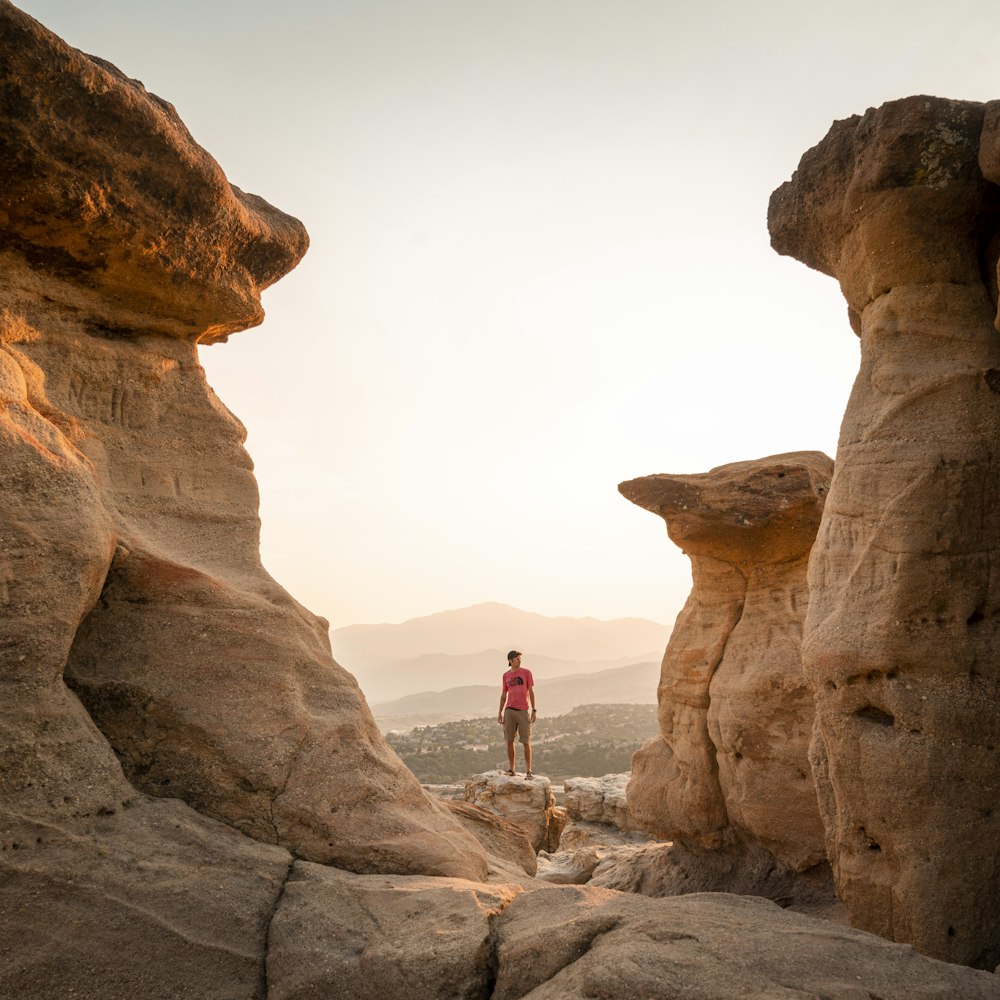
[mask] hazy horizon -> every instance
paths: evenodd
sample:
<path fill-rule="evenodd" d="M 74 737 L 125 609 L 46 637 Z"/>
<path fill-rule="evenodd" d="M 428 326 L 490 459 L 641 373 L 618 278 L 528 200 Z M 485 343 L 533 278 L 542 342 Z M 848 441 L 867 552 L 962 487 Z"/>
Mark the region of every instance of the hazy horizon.
<path fill-rule="evenodd" d="M 671 625 L 690 589 L 689 561 L 667 540 L 662 521 L 619 497 L 617 482 L 656 472 L 699 472 L 730 462 L 797 450 L 835 451 L 839 424 L 857 367 L 858 350 L 836 282 L 772 252 L 766 228 L 767 199 L 835 120 L 915 92 L 983 101 L 1000 96 L 996 12 L 984 2 L 803 5 L 787 3 L 677 5 L 656 0 L 482 0 L 287 0 L 281 5 L 248 0 L 236 8 L 199 2 L 26 0 L 18 5 L 74 46 L 112 62 L 170 103 L 233 182 L 305 221 L 313 244 L 302 265 L 265 294 L 266 323 L 200 353 L 212 386 L 245 426 L 261 492 L 263 562 L 283 587 L 333 624 L 397 622 L 490 600 L 548 615 L 644 618 Z"/>
<path fill-rule="evenodd" d="M 330 630 L 332 632 L 359 626 L 389 626 L 407 624 L 411 622 L 446 614 L 493 606 L 497 606 L 528 614 L 542 614 L 531 609 L 518 607 L 504 602 L 487 599 L 458 607 L 440 608 L 436 610 L 394 621 L 354 622 L 335 627 L 331 625 Z M 635 615 L 624 615 L 607 618 L 593 615 L 581 614 L 579 615 L 554 615 L 545 617 L 566 617 L 578 620 L 592 619 L 604 622 L 633 618 L 666 626 L 672 624 L 662 620 Z"/>

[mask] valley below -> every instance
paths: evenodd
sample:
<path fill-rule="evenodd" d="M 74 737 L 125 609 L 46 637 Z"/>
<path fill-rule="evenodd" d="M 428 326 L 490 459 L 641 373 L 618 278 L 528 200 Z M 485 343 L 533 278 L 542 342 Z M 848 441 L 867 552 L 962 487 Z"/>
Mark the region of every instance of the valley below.
<path fill-rule="evenodd" d="M 633 753 L 647 740 L 657 734 L 656 704 L 589 704 L 577 707 L 565 714 L 553 717 L 540 717 L 533 728 L 532 739 L 535 772 L 558 784 L 571 777 L 593 777 L 629 771 Z M 494 715 L 419 727 L 406 732 L 388 732 L 387 741 L 423 784 L 450 784 L 464 781 L 471 776 L 486 771 L 506 768 L 506 753 L 503 732 Z M 518 769 L 523 772 L 523 753 L 517 749 Z"/>

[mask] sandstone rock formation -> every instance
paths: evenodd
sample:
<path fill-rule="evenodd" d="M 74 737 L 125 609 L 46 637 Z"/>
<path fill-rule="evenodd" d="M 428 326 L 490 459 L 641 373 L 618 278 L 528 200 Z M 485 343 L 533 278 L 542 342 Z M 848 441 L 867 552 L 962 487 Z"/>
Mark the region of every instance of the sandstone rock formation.
<path fill-rule="evenodd" d="M 465 800 L 493 812 L 523 829 L 536 853 L 541 850 L 552 852 L 557 849 L 561 832 L 566 820 L 565 810 L 555 805 L 555 797 L 548 778 L 537 776 L 531 779 L 507 775 L 496 770 L 472 776 L 465 784 Z"/>
<path fill-rule="evenodd" d="M 538 879 L 554 884 L 582 885 L 590 881 L 599 863 L 605 859 L 612 850 L 610 846 L 594 843 L 588 843 L 566 851 L 561 844 L 559 851 L 552 853 L 542 851 L 538 853 L 536 873 Z"/>
<path fill-rule="evenodd" d="M 624 832 L 611 825 L 577 820 L 569 818 L 561 831 L 558 848 L 559 851 L 572 850 L 590 846 L 618 846 L 634 844 L 644 844 L 657 839 L 648 831 L 636 829 Z"/>
<path fill-rule="evenodd" d="M 861 342 L 861 366 L 842 425 L 836 470 L 809 572 L 810 602 L 803 647 L 803 664 L 817 703 L 813 764 L 838 889 L 855 924 L 953 961 L 994 967 L 1000 959 L 1000 712 L 1000 579 L 994 571 L 1000 548 L 1000 343 L 996 333 L 997 259 L 1000 246 L 1000 106 L 913 96 L 836 123 L 771 199 L 769 223 L 774 248 L 838 279 L 848 304 L 850 321 Z"/>
<path fill-rule="evenodd" d="M 486 851 L 490 866 L 489 875 L 520 881 L 523 875 L 534 876 L 537 870 L 536 853 L 527 833 L 521 826 L 484 807 L 462 800 L 444 799 L 442 803 L 444 808 L 479 841 Z"/>
<path fill-rule="evenodd" d="M 487 860 L 477 841 L 432 802 L 381 738 L 354 680 L 330 659 L 325 623 L 297 604 L 263 571 L 258 554 L 257 493 L 241 425 L 214 396 L 198 363 L 197 345 L 261 321 L 260 291 L 294 266 L 308 245 L 302 224 L 230 186 L 218 165 L 194 143 L 171 107 L 109 65 L 71 49 L 7 2 L 0 3 L 0 395 L 0 506 L 5 529 L 0 540 L 4 698 L 0 700 L 0 762 L 5 806 L 37 819 L 118 809 L 139 790 L 175 798 L 254 837 L 345 868 L 483 877 Z"/>
<path fill-rule="evenodd" d="M 0 996 L 31 1000 L 59 997 L 311 1000 L 321 997 L 633 997 L 637 995 L 855 997 L 863 989 L 882 997 L 999 997 L 996 977 L 938 963 L 860 932 L 843 932 L 765 904 L 719 896 L 656 900 L 598 890 L 547 886 L 524 875 L 525 838 L 472 805 L 431 801 L 382 743 L 354 683 L 329 659 L 321 624 L 269 580 L 256 556 L 256 494 L 239 426 L 203 384 L 194 340 L 217 339 L 260 318 L 257 291 L 294 264 L 306 241 L 301 227 L 258 200 L 233 190 L 164 104 L 102 62 L 80 55 L 0 0 L 0 116 L 6 116 L 0 165 L 0 561 Z M 493 882 L 389 873 L 393 870 L 467 873 Z M 312 862 L 309 856 L 376 873 L 360 874 Z"/>
<path fill-rule="evenodd" d="M 632 828 L 626 801 L 626 788 L 630 779 L 630 773 L 604 775 L 600 778 L 590 777 L 573 777 L 564 782 L 564 804 L 570 820 L 606 824 L 626 833 Z"/>
<path fill-rule="evenodd" d="M 654 475 L 620 484 L 622 495 L 665 519 L 670 538 L 692 559 L 693 590 L 676 623 L 664 657 L 658 694 L 660 735 L 636 753 L 627 794 L 629 812 L 636 823 L 690 852 L 703 854 L 708 870 L 724 872 L 734 862 L 712 860 L 710 852 L 726 851 L 746 858 L 745 875 L 766 870 L 761 851 L 784 871 L 799 872 L 825 864 L 823 831 L 808 762 L 808 747 L 813 718 L 812 699 L 802 675 L 800 656 L 801 630 L 807 604 L 806 566 L 832 473 L 832 461 L 818 452 L 801 452 L 727 465 L 699 475 Z"/>
<path fill-rule="evenodd" d="M 643 844 L 627 844 L 610 847 L 598 860 L 586 882 L 593 886 L 653 897 L 665 897 L 701 892 L 719 892 L 764 897 L 792 911 L 843 924 L 849 923 L 845 907 L 837 899 L 827 865 L 815 866 L 803 872 L 795 872 L 776 863 L 773 855 L 759 847 L 749 847 L 740 852 L 728 850 L 696 851 L 671 843 L 654 842 Z"/>
<path fill-rule="evenodd" d="M 668 997 L 672 1000 L 746 1000 L 750 998 L 795 998 L 799 1000 L 911 1000 L 934 997 L 951 1000 L 995 1000 L 1000 994 L 996 975 L 949 965 L 919 955 L 910 947 L 884 941 L 850 928 L 839 927 L 783 910 L 767 900 L 720 894 L 687 896 L 656 900 L 583 886 L 566 886 L 518 895 L 495 920 L 492 947 L 497 961 L 493 1000 L 559 1000 L 582 997 L 610 998 Z"/>
<path fill-rule="evenodd" d="M 654 835 L 635 825 L 627 809 L 626 790 L 630 777 L 629 773 L 606 775 L 600 778 L 576 777 L 564 781 L 564 805 L 567 815 L 567 821 L 560 835 L 559 853 L 590 847 L 603 847 L 647 843 Z M 587 853 L 580 856 L 586 866 L 589 862 Z"/>
<path fill-rule="evenodd" d="M 302 1000 L 334 997 L 367 1000 L 434 997 L 461 998 L 489 997 L 492 974 L 492 923 L 521 889 L 517 887 L 494 887 L 445 878 L 360 876 L 313 864 L 297 862 L 271 926 L 267 1000 Z"/>

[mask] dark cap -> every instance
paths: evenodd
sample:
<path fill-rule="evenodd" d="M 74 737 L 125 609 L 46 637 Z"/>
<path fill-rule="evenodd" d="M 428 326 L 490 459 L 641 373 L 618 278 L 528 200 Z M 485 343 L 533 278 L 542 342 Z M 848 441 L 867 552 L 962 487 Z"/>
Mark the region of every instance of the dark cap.
<path fill-rule="evenodd" d="M 515 650 L 511 650 L 507 655 L 508 662 L 512 661 L 516 657 L 522 655 L 520 651 Z"/>

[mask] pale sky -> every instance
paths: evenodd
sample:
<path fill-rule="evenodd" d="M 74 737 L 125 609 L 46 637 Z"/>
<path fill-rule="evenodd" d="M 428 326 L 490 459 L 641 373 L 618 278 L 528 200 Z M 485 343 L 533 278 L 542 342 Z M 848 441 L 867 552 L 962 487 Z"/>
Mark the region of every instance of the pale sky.
<path fill-rule="evenodd" d="M 1000 97 L 1000 18 L 987 0 L 936 2 L 654 2 L 650 0 L 215 0 L 25 0 L 19 6 L 76 47 L 108 59 L 169 102 L 234 183 L 303 220 L 313 241 L 303 264 L 265 294 L 265 325 L 201 352 L 210 383 L 245 425 L 260 488 L 263 562 L 290 593 L 334 625 L 394 621 L 487 600 L 546 614 L 646 617 L 671 623 L 691 587 L 688 561 L 667 539 L 662 521 L 619 497 L 618 481 L 656 472 L 699 472 L 724 463 L 806 448 L 834 454 L 839 423 L 857 367 L 858 349 L 836 283 L 770 250 L 766 225 L 767 199 L 835 120 L 914 92 L 982 101 Z"/>

